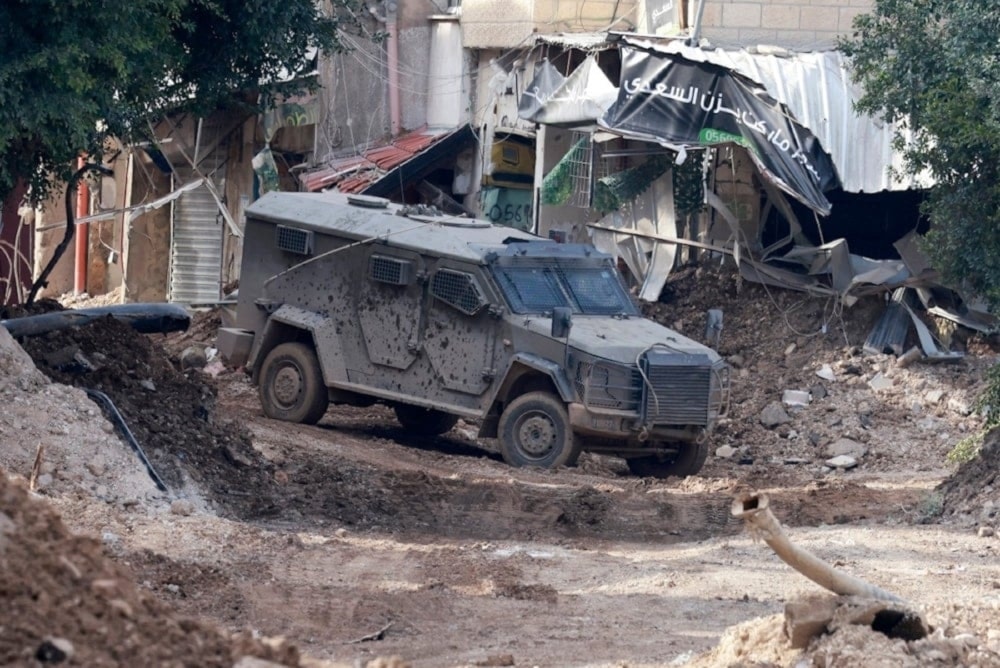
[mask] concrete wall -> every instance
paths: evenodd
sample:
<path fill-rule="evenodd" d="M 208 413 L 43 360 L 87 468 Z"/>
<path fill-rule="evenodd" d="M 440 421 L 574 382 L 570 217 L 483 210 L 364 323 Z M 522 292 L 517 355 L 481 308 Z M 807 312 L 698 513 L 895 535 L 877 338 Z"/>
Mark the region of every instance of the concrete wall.
<path fill-rule="evenodd" d="M 614 27 L 625 30 L 639 26 L 638 8 L 640 0 L 462 0 L 463 45 L 467 48 L 506 48 L 523 45 L 533 33 L 587 32 L 607 29 L 616 19 L 625 19 L 615 23 Z"/>
<path fill-rule="evenodd" d="M 346 53 L 321 56 L 319 68 L 321 113 L 317 131 L 314 164 L 320 165 L 337 156 L 350 155 L 357 146 L 363 148 L 388 137 L 390 133 L 390 121 L 388 95 L 389 75 L 385 42 L 376 44 L 366 36 L 385 29 L 385 25 L 366 16 L 363 35 L 350 37 L 353 48 Z M 426 124 L 427 100 L 431 26 L 428 17 L 434 11 L 433 4 L 411 1 L 400 1 L 397 22 L 399 63 L 397 69 L 399 83 L 401 132 L 419 128 Z"/>
<path fill-rule="evenodd" d="M 871 10 L 874 0 L 705 0 L 701 34 L 714 45 L 724 47 L 742 47 L 762 44 L 775 45 L 798 50 L 823 50 L 835 47 L 837 35 L 850 35 L 853 19 L 858 15 Z M 692 25 L 698 2 L 693 0 L 688 4 L 689 24 Z"/>

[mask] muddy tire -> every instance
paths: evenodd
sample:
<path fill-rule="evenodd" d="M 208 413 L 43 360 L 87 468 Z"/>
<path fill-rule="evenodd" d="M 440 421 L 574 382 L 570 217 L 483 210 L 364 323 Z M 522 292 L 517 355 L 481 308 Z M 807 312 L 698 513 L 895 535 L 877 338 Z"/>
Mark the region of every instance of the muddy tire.
<path fill-rule="evenodd" d="M 457 422 L 458 417 L 438 410 L 419 407 L 407 404 L 395 404 L 393 408 L 399 423 L 410 432 L 420 436 L 438 436 L 451 430 Z"/>
<path fill-rule="evenodd" d="M 302 343 L 283 343 L 272 349 L 263 362 L 260 374 L 259 391 L 260 399 L 265 415 L 272 418 L 297 423 L 314 424 L 322 418 L 329 406 L 328 389 L 323 380 L 318 360 L 312 348 Z"/>
<path fill-rule="evenodd" d="M 678 444 L 680 450 L 676 456 L 654 456 L 631 458 L 627 460 L 628 467 L 635 475 L 663 479 L 673 476 L 678 477 L 684 477 L 697 474 L 703 466 L 708 456 L 708 445 L 705 441 L 701 443 L 686 443 Z"/>
<path fill-rule="evenodd" d="M 546 392 L 529 392 L 515 399 L 506 407 L 499 421 L 498 432 L 501 453 L 505 461 L 512 466 L 532 466 L 546 468 L 575 465 L 580 453 L 580 444 L 572 432 L 566 407 L 561 400 Z"/>

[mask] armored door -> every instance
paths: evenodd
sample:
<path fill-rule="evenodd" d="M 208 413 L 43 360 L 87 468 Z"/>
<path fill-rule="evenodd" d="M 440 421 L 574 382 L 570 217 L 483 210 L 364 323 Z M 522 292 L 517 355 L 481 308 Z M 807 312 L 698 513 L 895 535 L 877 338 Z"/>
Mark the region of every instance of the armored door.
<path fill-rule="evenodd" d="M 466 268 L 438 265 L 429 277 L 427 319 L 422 347 L 441 386 L 447 389 L 479 397 L 488 389 L 495 375 L 495 352 L 500 322 L 491 314 L 490 306 L 477 273 Z"/>

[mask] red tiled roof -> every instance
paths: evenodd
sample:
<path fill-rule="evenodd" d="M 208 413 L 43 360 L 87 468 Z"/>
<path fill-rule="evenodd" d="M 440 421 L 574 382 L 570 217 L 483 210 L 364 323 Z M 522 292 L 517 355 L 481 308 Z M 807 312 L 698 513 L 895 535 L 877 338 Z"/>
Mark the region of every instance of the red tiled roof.
<path fill-rule="evenodd" d="M 422 152 L 442 138 L 446 137 L 449 133 L 432 133 L 423 128 L 395 138 L 389 144 L 368 149 L 359 155 L 335 160 L 322 169 L 302 174 L 299 179 L 304 190 L 315 191 L 333 187 L 342 192 L 355 193 L 362 191 L 369 184 L 381 178 L 384 174 Z"/>

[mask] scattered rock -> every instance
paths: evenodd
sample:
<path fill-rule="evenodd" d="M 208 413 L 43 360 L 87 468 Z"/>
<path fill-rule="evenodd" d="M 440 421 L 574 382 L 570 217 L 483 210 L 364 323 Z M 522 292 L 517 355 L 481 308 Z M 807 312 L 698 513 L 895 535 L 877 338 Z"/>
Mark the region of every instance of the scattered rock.
<path fill-rule="evenodd" d="M 790 343 L 786 348 L 784 352 L 784 357 L 788 357 L 796 351 L 798 347 L 796 343 Z"/>
<path fill-rule="evenodd" d="M 184 499 L 175 499 L 170 506 L 170 513 L 181 516 L 189 516 L 193 514 L 195 509 L 193 504 L 191 501 Z"/>
<path fill-rule="evenodd" d="M 761 424 L 770 429 L 772 429 L 780 425 L 790 422 L 792 418 L 787 413 L 780 402 L 775 401 L 767 405 L 760 414 L 760 420 Z"/>
<path fill-rule="evenodd" d="M 729 445 L 723 445 L 716 449 L 715 453 L 716 457 L 728 459 L 733 457 L 736 454 L 737 450 Z"/>
<path fill-rule="evenodd" d="M 994 537 L 996 534 L 995 530 L 991 527 L 987 526 L 980 526 L 977 531 L 977 536 L 981 538 L 985 538 Z"/>
<path fill-rule="evenodd" d="M 344 528 L 338 528 L 334 533 L 335 536 L 339 538 L 343 538 L 347 536 L 348 535 L 348 531 Z"/>
<path fill-rule="evenodd" d="M 821 400 L 828 396 L 828 392 L 826 388 L 821 384 L 816 384 L 809 388 L 809 392 L 812 397 L 817 400 Z"/>
<path fill-rule="evenodd" d="M 745 366 L 745 359 L 741 354 L 737 354 L 730 356 L 727 360 L 729 364 L 735 368 L 740 369 Z"/>
<path fill-rule="evenodd" d="M 899 368 L 904 368 L 923 358 L 923 353 L 919 347 L 914 346 L 910 349 L 898 357 L 896 363 Z"/>
<path fill-rule="evenodd" d="M 839 455 L 841 456 L 834 457 L 825 461 L 825 465 L 832 468 L 847 470 L 854 468 L 858 465 L 857 459 L 848 455 Z"/>
<path fill-rule="evenodd" d="M 207 356 L 204 349 L 198 346 L 189 346 L 182 351 L 179 357 L 180 364 L 182 369 L 200 369 L 205 367 L 208 362 Z"/>
<path fill-rule="evenodd" d="M 826 455 L 831 458 L 835 458 L 840 456 L 845 455 L 855 458 L 863 457 L 867 452 L 867 447 L 863 444 L 848 438 L 841 438 L 836 441 L 828 445 L 826 449 Z"/>
<path fill-rule="evenodd" d="M 782 398 L 782 403 L 788 406 L 797 407 L 803 407 L 808 405 L 811 399 L 809 393 L 801 390 L 784 390 Z"/>
<path fill-rule="evenodd" d="M 152 380 L 148 379 L 144 379 L 139 381 L 139 385 L 144 389 L 150 392 L 156 392 L 156 387 Z"/>
<path fill-rule="evenodd" d="M 972 409 L 968 402 L 965 401 L 958 398 L 953 397 L 948 400 L 948 409 L 963 416 L 967 416 L 972 413 Z"/>
<path fill-rule="evenodd" d="M 106 465 L 102 459 L 94 459 L 86 463 L 86 467 L 94 477 L 101 477 L 106 471 Z"/>
<path fill-rule="evenodd" d="M 516 666 L 513 655 L 509 654 L 504 654 L 502 655 L 492 655 L 483 660 L 478 661 L 473 665 L 488 667 L 495 667 Z"/>
<path fill-rule="evenodd" d="M 39 646 L 35 653 L 35 659 L 42 663 L 60 663 L 71 659 L 74 653 L 74 648 L 71 642 L 64 638 L 46 638 Z"/>
<path fill-rule="evenodd" d="M 875 391 L 880 391 L 890 389 L 894 384 L 894 380 L 891 378 L 884 375 L 883 373 L 879 372 L 867 382 L 871 389 Z"/>
<path fill-rule="evenodd" d="M 836 381 L 836 375 L 832 367 L 828 364 L 823 364 L 815 373 L 815 375 L 825 380 L 830 381 Z"/>

